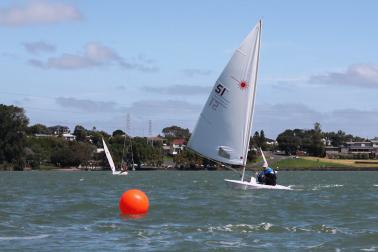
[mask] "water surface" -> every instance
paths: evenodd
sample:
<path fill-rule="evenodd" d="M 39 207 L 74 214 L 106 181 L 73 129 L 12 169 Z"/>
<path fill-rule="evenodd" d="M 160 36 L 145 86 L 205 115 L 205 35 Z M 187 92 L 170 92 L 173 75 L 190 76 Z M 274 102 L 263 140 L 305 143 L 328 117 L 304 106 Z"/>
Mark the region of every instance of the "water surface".
<path fill-rule="evenodd" d="M 252 190 L 242 191 L 229 189 L 223 181 L 224 178 L 237 178 L 236 174 L 231 172 L 183 171 L 150 171 L 132 172 L 127 176 L 113 176 L 108 172 L 0 172 L 0 251 L 23 251 L 27 250 L 46 251 L 230 251 L 378 251 L 378 172 L 279 172 L 279 184 L 292 185 L 293 191 L 263 190 Z M 118 208 L 118 200 L 122 192 L 132 188 L 138 188 L 146 192 L 150 199 L 150 213 L 143 218 L 135 219 L 120 218 Z"/>

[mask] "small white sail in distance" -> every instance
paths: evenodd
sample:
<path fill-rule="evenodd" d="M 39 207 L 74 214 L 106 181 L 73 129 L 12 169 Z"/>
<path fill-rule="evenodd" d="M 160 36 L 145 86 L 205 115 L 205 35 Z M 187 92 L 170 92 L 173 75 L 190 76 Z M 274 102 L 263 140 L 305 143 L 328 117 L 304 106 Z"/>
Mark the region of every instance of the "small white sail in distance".
<path fill-rule="evenodd" d="M 111 169 L 113 174 L 117 173 L 116 172 L 116 169 L 114 163 L 114 162 L 111 155 L 109 150 L 103 138 L 102 139 L 103 145 L 105 153 Z"/>
<path fill-rule="evenodd" d="M 188 143 L 189 148 L 210 159 L 232 165 L 246 166 L 254 105 L 255 101 L 257 72 L 260 45 L 261 27 L 261 20 L 247 36 L 241 44 L 239 48 L 235 51 L 227 65 L 217 80 L 203 109 Z"/>

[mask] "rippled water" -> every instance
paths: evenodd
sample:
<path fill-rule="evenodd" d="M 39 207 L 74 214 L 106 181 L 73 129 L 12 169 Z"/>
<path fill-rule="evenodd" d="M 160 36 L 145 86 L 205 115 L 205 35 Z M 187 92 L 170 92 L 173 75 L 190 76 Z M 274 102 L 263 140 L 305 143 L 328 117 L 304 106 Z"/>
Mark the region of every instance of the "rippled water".
<path fill-rule="evenodd" d="M 378 251 L 378 172 L 279 172 L 279 184 L 292 185 L 293 191 L 263 190 L 254 190 L 242 191 L 229 189 L 223 181 L 224 178 L 238 178 L 233 172 L 205 172 L 154 171 L 150 172 L 131 172 L 129 176 L 113 176 L 108 172 L 0 172 L 0 251 L 23 251 L 27 250 L 44 251 L 126 251 L 256 251 Z M 118 200 L 124 190 L 138 188 L 145 191 L 150 199 L 150 211 L 147 216 L 137 219 L 120 218 L 118 208 Z"/>

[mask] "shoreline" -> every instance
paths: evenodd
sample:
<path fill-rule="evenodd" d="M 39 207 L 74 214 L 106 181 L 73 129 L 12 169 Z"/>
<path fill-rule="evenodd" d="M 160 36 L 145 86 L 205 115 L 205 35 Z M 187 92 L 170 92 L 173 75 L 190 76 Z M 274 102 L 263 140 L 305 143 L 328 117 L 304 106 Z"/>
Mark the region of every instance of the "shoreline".
<path fill-rule="evenodd" d="M 279 171 L 378 171 L 378 167 L 324 167 L 320 168 L 281 168 L 275 170 Z"/>
<path fill-rule="evenodd" d="M 311 168 L 278 168 L 274 169 L 279 172 L 282 171 L 291 171 L 289 172 L 296 171 L 337 171 L 378 171 L 378 167 L 320 167 L 315 167 Z M 227 169 L 182 169 L 168 168 L 170 169 L 159 167 L 149 167 L 146 169 L 138 169 L 135 171 L 144 171 L 142 172 L 149 171 L 216 171 L 230 171 Z M 87 170 L 76 168 L 70 168 L 63 168 L 41 169 L 34 169 L 36 170 L 28 169 L 24 169 L 25 172 L 30 171 L 44 171 L 48 172 L 50 171 L 71 172 L 86 172 L 107 171 L 111 170 Z M 253 169 L 247 167 L 247 171 L 256 171 L 262 169 Z M 12 170 L 0 170 L 4 172 L 7 171 L 14 171 Z M 238 171 L 240 169 L 234 169 Z M 128 171 L 131 172 L 133 171 Z"/>

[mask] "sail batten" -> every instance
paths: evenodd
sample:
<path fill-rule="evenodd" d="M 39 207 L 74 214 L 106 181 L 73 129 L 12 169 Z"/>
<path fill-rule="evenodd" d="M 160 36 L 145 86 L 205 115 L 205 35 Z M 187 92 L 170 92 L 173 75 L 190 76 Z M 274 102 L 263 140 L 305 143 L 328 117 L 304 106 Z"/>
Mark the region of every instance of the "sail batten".
<path fill-rule="evenodd" d="M 232 165 L 245 165 L 247 157 L 255 95 L 258 59 L 259 55 L 260 44 L 261 22 L 259 22 L 235 51 L 225 68 L 217 80 L 203 109 L 187 146 L 204 156 L 217 161 Z"/>

